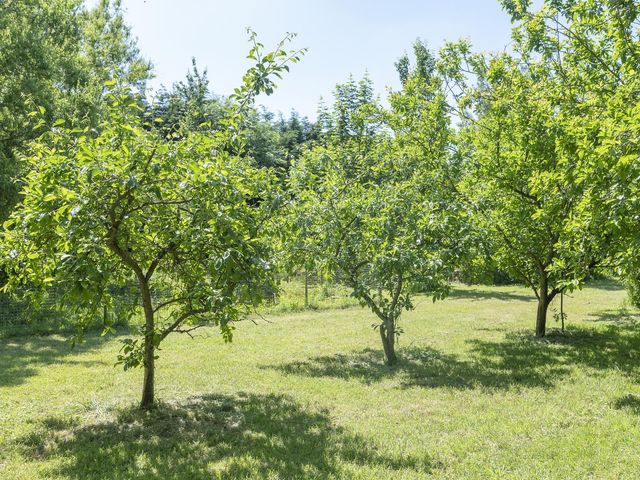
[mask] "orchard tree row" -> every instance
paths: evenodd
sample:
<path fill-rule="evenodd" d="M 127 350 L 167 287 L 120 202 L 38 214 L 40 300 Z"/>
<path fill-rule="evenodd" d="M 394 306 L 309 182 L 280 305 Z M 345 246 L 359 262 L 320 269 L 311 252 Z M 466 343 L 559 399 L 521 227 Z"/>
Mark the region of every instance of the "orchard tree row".
<path fill-rule="evenodd" d="M 143 408 L 154 404 L 154 365 L 159 347 L 169 334 L 191 331 L 205 324 L 218 324 L 226 341 L 232 338 L 233 322 L 251 312 L 275 286 L 276 273 L 308 268 L 341 280 L 373 315 L 388 365 L 398 362 L 395 346 L 402 312 L 413 308 L 412 297 L 421 292 L 442 300 L 460 269 L 488 263 L 530 288 L 537 299 L 535 336 L 545 336 L 548 307 L 555 297 L 580 286 L 595 273 L 612 270 L 637 280 L 640 202 L 640 76 L 640 6 L 633 0 L 548 0 L 536 11 L 524 0 L 502 0 L 514 24 L 511 52 L 479 55 L 468 41 L 447 44 L 435 55 L 419 40 L 395 65 L 401 84 L 382 105 L 368 78 L 337 85 L 332 105 L 321 108 L 315 125 L 295 117 L 279 123 L 254 108 L 256 96 L 273 92 L 276 80 L 301 58 L 305 50 L 289 50 L 290 35 L 268 52 L 250 31 L 252 66 L 232 96 L 224 98 L 209 95 L 206 76 L 194 66 L 187 78 L 149 103 L 140 90 L 140 82 L 149 75 L 114 7 L 105 1 L 94 13 L 71 16 L 116 22 L 127 56 L 94 83 L 101 86 L 91 119 L 47 108 L 28 110 L 19 122 L 21 141 L 5 151 L 22 159 L 19 202 L 5 222 L 2 237 L 6 292 L 26 290 L 35 297 L 52 286 L 64 292 L 64 302 L 75 307 L 80 333 L 113 298 L 111 287 L 135 281 L 140 302 L 130 308 L 143 313 L 144 323 L 137 335 L 125 340 L 119 359 L 125 368 L 144 366 Z"/>

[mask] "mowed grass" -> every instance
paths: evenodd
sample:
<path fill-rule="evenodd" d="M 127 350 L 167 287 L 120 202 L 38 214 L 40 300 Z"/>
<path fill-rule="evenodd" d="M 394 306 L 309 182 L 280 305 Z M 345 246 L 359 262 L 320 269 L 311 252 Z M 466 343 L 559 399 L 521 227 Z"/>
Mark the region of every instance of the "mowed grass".
<path fill-rule="evenodd" d="M 526 479 L 636 479 L 640 474 L 640 328 L 625 301 L 625 293 L 615 284 L 601 281 L 565 299 L 569 325 L 564 335 L 553 328 L 546 340 L 532 339 L 535 304 L 528 290 L 515 287 L 457 287 L 450 299 L 434 304 L 427 298 L 419 299 L 416 310 L 403 315 L 404 334 L 399 341 L 400 365 L 384 367 L 378 335 L 370 328 L 374 320 L 368 311 L 357 308 L 300 313 L 239 324 L 233 344 L 224 344 L 213 329 L 200 332 L 200 337 L 172 336 L 163 347 L 158 364 L 157 394 L 163 404 L 151 413 L 140 413 L 134 408 L 140 393 L 142 371 L 124 372 L 114 365 L 120 339 L 91 337 L 86 344 L 72 351 L 62 337 L 22 337 L 3 340 L 0 349 L 0 479 L 243 479 L 421 479 L 425 478 Z"/>

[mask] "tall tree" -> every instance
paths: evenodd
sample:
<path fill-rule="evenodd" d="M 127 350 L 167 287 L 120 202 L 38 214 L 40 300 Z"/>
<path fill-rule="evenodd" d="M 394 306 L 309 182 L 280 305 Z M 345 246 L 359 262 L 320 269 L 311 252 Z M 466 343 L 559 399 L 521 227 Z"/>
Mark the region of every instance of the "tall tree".
<path fill-rule="evenodd" d="M 373 142 L 382 122 L 379 112 L 378 100 L 375 96 L 372 81 L 367 73 L 358 83 L 353 76 L 349 76 L 348 81 L 335 85 L 333 103 L 329 109 L 321 100 L 318 116 L 318 128 L 325 137 L 325 142 L 338 142 L 352 140 L 360 144 L 364 148 L 367 143 Z"/>
<path fill-rule="evenodd" d="M 318 141 L 320 134 L 317 124 L 309 121 L 307 117 L 302 117 L 293 109 L 287 119 L 281 115 L 275 123 L 279 136 L 279 144 L 280 154 L 287 168 L 300 157 L 303 152 L 310 147 L 313 143 Z"/>
<path fill-rule="evenodd" d="M 637 183 L 640 178 L 639 106 L 640 72 L 640 5 L 635 0 L 546 0 L 535 10 L 528 2 L 502 1 L 516 25 L 514 35 L 518 49 L 531 57 L 541 58 L 549 64 L 559 88 L 572 99 L 573 110 L 565 110 L 564 124 L 578 140 L 575 146 L 575 154 L 578 160 L 574 165 L 575 181 L 589 192 L 571 223 L 573 235 L 561 245 L 567 255 L 581 256 L 586 242 L 584 232 L 599 232 L 597 239 L 610 258 L 609 265 L 614 267 L 623 266 L 631 277 L 636 277 L 640 267 L 638 224 L 640 209 L 640 190 Z"/>
<path fill-rule="evenodd" d="M 81 0 L 33 0 L 29 1 L 9 0 L 0 3 L 0 109 L 0 219 L 6 218 L 18 198 L 19 187 L 15 180 L 21 169 L 19 153 L 27 141 L 42 133 L 55 119 L 65 119 L 97 126 L 105 80 L 111 79 L 116 69 L 122 81 L 126 80 L 132 85 L 141 86 L 150 75 L 150 65 L 141 59 L 129 29 L 124 23 L 120 1 L 102 1 L 90 11 L 83 8 Z M 28 113 L 43 108 L 46 114 L 38 117 L 38 129 L 34 130 L 35 118 Z"/>

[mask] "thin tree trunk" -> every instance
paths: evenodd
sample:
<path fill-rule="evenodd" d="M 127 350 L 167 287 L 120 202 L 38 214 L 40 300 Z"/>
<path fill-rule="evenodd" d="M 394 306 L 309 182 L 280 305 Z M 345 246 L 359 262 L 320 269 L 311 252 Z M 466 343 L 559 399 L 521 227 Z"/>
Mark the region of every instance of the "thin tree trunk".
<path fill-rule="evenodd" d="M 144 376 L 142 393 L 142 397 L 140 405 L 141 409 L 149 409 L 154 406 L 155 398 L 155 393 L 154 389 L 155 381 L 155 349 L 153 341 L 154 329 L 154 314 L 148 282 L 140 282 L 145 319 L 144 354 Z"/>
<path fill-rule="evenodd" d="M 390 366 L 397 363 L 397 357 L 395 351 L 395 327 L 393 321 L 386 320 L 383 324 L 380 325 L 380 333 L 384 351 L 386 358 L 386 364 Z"/>
<path fill-rule="evenodd" d="M 546 326 L 547 312 L 549 303 L 548 288 L 548 279 L 546 271 L 543 271 L 540 278 L 539 293 L 536 322 L 536 337 L 543 338 L 546 333 Z"/>
<path fill-rule="evenodd" d="M 547 309 L 548 305 L 546 300 L 540 299 L 538 301 L 537 313 L 536 326 L 536 337 L 543 338 L 546 334 L 546 327 Z"/>
<path fill-rule="evenodd" d="M 143 354 L 144 374 L 142 396 L 140 407 L 143 409 L 151 409 L 154 405 L 155 356 L 154 337 L 155 329 L 154 316 L 154 312 L 150 290 L 149 281 L 154 270 L 162 258 L 169 250 L 166 249 L 155 258 L 146 275 L 140 266 L 127 250 L 122 248 L 118 242 L 118 228 L 122 220 L 115 217 L 115 204 L 110 211 L 111 224 L 109 227 L 109 235 L 107 239 L 107 244 L 110 249 L 123 260 L 126 265 L 130 267 L 137 277 L 140 289 L 145 318 L 144 355 Z"/>
<path fill-rule="evenodd" d="M 143 409 L 148 409 L 153 408 L 155 400 L 154 390 L 155 380 L 155 353 L 153 343 L 151 338 L 145 336 L 144 357 L 144 377 L 142 395 L 140 406 Z"/>

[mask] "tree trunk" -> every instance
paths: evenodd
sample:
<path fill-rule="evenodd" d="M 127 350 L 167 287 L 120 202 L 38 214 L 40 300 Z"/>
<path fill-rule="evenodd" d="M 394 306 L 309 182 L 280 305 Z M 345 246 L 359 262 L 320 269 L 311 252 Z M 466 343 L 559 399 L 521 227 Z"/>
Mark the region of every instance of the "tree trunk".
<path fill-rule="evenodd" d="M 541 338 L 545 336 L 546 332 L 546 323 L 548 306 L 550 301 L 548 293 L 548 279 L 546 271 L 541 273 L 540 280 L 538 300 L 536 323 L 536 337 Z"/>
<path fill-rule="evenodd" d="M 546 332 L 546 323 L 548 303 L 544 300 L 541 297 L 538 301 L 537 313 L 536 326 L 536 337 L 541 338 L 545 336 Z"/>
<path fill-rule="evenodd" d="M 149 286 L 147 282 L 140 282 L 145 319 L 144 354 L 144 376 L 142 393 L 142 397 L 140 405 L 141 409 L 149 409 L 154 406 L 155 398 L 155 393 L 154 389 L 155 381 L 155 349 L 153 341 L 154 331 L 154 314 Z"/>
<path fill-rule="evenodd" d="M 384 351 L 386 358 L 386 364 L 390 366 L 397 363 L 397 357 L 395 351 L 395 325 L 393 321 L 385 320 L 383 324 L 380 325 L 380 333 Z"/>
<path fill-rule="evenodd" d="M 155 363 L 155 353 L 152 339 L 145 335 L 144 358 L 144 375 L 142 395 L 140 406 L 143 409 L 148 409 L 153 408 L 155 400 L 154 391 Z"/>

